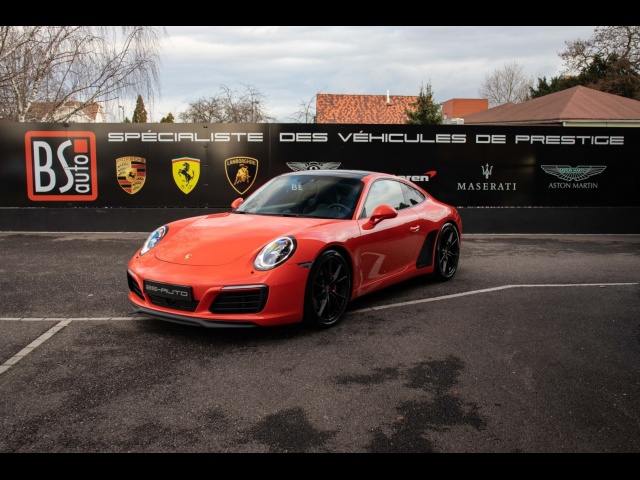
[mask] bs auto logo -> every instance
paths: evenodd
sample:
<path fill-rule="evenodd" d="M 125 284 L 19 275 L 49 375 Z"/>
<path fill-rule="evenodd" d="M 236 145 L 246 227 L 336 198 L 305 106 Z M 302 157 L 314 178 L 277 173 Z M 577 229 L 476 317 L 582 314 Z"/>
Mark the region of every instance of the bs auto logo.
<path fill-rule="evenodd" d="M 28 197 L 33 201 L 93 201 L 98 197 L 96 151 L 96 140 L 93 132 L 74 132 L 30 131 L 25 136 L 25 143 Z"/>

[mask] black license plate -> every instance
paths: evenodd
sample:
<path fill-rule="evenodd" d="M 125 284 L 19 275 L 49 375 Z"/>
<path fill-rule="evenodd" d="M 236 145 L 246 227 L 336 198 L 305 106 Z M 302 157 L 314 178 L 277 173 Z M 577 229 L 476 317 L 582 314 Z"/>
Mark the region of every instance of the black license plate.
<path fill-rule="evenodd" d="M 191 302 L 193 298 L 192 287 L 188 286 L 174 285 L 158 282 L 148 280 L 144 280 L 144 285 L 145 293 L 152 295 L 178 300 L 182 300 Z"/>

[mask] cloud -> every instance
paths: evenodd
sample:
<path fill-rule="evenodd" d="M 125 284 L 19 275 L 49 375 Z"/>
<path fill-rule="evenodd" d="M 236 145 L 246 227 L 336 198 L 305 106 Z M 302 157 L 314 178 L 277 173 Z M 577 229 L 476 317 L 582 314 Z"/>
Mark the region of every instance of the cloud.
<path fill-rule="evenodd" d="M 534 79 L 559 75 L 563 66 L 558 54 L 565 49 L 565 41 L 590 38 L 596 27 L 588 26 L 340 26 L 167 26 L 169 36 L 162 45 L 160 74 L 161 86 L 158 99 L 149 106 L 145 101 L 152 123 L 172 112 L 175 117 L 191 103 L 219 94 L 222 86 L 241 92 L 246 84 L 254 87 L 266 97 L 266 109 L 280 124 L 291 121 L 303 102 L 307 103 L 318 93 L 387 95 L 418 95 L 421 84 L 430 83 L 436 101 L 441 102 L 455 98 L 478 98 L 478 91 L 486 76 L 507 63 L 515 61 Z M 133 101 L 126 114 L 130 117 L 135 105 Z"/>

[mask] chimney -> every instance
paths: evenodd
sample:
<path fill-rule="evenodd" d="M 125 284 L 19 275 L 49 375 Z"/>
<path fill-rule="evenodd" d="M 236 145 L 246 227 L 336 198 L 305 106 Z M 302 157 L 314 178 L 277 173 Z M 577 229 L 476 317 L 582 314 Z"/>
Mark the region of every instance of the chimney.
<path fill-rule="evenodd" d="M 387 90 L 387 99 L 386 101 L 387 105 L 390 105 L 391 103 L 390 99 L 389 90 Z"/>

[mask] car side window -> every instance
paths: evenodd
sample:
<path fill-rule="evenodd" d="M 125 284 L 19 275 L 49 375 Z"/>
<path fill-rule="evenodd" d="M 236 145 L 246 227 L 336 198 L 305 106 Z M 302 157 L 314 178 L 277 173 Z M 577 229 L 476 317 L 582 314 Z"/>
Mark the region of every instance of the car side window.
<path fill-rule="evenodd" d="M 426 198 L 423 193 L 410 186 L 405 184 L 401 184 L 405 201 L 409 205 L 407 206 L 412 206 L 417 205 L 423 202 Z"/>
<path fill-rule="evenodd" d="M 402 192 L 402 188 L 400 183 L 392 180 L 378 180 L 374 182 L 369 191 L 365 202 L 363 211 L 360 218 L 368 218 L 377 206 L 384 204 L 389 205 L 398 210 L 408 207 L 404 200 L 404 196 Z"/>
<path fill-rule="evenodd" d="M 368 218 L 376 207 L 382 204 L 387 204 L 399 211 L 400 210 L 417 205 L 425 201 L 426 197 L 419 191 L 410 186 L 400 182 L 392 180 L 377 180 L 370 189 L 360 218 Z"/>

